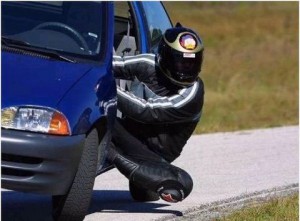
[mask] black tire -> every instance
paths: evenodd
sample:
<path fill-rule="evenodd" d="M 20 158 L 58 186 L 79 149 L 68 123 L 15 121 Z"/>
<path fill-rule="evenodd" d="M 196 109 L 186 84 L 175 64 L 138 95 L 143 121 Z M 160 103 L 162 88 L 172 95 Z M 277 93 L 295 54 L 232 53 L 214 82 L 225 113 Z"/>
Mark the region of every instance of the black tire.
<path fill-rule="evenodd" d="M 54 220 L 59 221 L 82 221 L 87 213 L 90 203 L 96 174 L 98 154 L 98 148 L 99 144 L 98 133 L 96 129 L 93 129 L 87 136 L 81 159 L 79 165 L 78 170 L 76 174 L 72 184 L 67 194 L 58 196 L 52 196 L 53 216 Z"/>
<path fill-rule="evenodd" d="M 148 190 L 137 185 L 130 181 L 129 184 L 129 188 L 132 198 L 136 201 L 140 202 L 155 201 L 159 200 L 160 198 L 158 194 L 158 193 Z"/>

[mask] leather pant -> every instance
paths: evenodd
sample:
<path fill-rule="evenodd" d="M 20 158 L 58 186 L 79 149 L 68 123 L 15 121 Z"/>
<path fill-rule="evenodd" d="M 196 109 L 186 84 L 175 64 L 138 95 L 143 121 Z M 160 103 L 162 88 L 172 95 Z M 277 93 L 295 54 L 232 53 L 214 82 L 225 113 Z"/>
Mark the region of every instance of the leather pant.
<path fill-rule="evenodd" d="M 118 119 L 115 125 L 113 134 L 112 145 L 109 156 L 110 159 L 118 170 L 129 179 L 129 181 L 151 191 L 157 192 L 162 199 L 169 202 L 176 202 L 181 201 L 189 195 L 193 187 L 193 181 L 189 174 L 185 171 L 169 163 L 162 157 L 147 148 L 145 144 L 126 130 L 125 125 L 122 125 L 122 119 Z"/>

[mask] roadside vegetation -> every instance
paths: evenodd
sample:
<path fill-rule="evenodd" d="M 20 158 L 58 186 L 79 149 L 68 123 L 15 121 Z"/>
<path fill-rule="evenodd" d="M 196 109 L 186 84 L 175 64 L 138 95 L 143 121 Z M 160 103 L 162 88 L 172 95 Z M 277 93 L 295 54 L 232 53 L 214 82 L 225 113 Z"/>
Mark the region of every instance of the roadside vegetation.
<path fill-rule="evenodd" d="M 298 205 L 299 198 L 298 194 L 290 197 L 274 199 L 269 202 L 262 205 L 249 208 L 238 211 L 226 217 L 221 218 L 213 220 L 214 221 L 271 221 L 299 221 L 299 203 Z"/>
<path fill-rule="evenodd" d="M 202 119 L 197 128 L 196 133 L 204 133 L 222 131 L 231 131 L 243 129 L 262 128 L 299 124 L 299 93 L 298 89 L 299 75 L 299 45 L 298 2 L 196 2 L 163 2 L 168 10 L 173 23 L 180 21 L 183 25 L 191 27 L 202 36 L 205 46 L 205 56 L 201 76 L 205 83 L 206 93 Z"/>
<path fill-rule="evenodd" d="M 163 2 L 168 10 L 173 23 L 180 21 L 182 25 L 190 27 L 199 33 L 205 43 L 205 56 L 201 76 L 205 84 L 205 102 L 201 121 L 196 129 L 195 133 L 200 134 L 204 133 L 229 131 L 258 128 L 264 128 L 299 124 L 299 8 L 299 2 L 191 2 Z M 299 198 L 297 194 L 290 197 L 270 201 L 266 204 L 239 211 L 231 215 L 215 220 L 218 221 L 266 221 L 293 221 L 299 220 Z"/>

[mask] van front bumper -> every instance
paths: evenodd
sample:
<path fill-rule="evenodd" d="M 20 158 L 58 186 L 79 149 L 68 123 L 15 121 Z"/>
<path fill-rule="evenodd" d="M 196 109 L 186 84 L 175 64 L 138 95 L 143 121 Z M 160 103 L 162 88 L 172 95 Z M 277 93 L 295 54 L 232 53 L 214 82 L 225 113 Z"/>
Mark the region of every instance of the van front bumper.
<path fill-rule="evenodd" d="M 85 135 L 69 136 L 58 136 L 41 134 L 21 131 L 1 129 L 1 151 L 2 163 L 1 167 L 2 171 L 1 178 L 3 188 L 19 191 L 37 193 L 56 195 L 61 195 L 66 194 L 69 188 L 72 183 L 78 167 L 84 146 L 85 139 Z"/>

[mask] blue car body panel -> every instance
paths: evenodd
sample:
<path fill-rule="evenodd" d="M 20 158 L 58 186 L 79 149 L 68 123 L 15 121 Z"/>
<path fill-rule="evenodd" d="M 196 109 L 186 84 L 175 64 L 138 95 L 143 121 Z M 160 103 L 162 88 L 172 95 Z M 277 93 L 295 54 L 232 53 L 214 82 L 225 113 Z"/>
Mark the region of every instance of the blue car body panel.
<path fill-rule="evenodd" d="M 116 116 L 116 86 L 112 71 L 113 32 L 114 28 L 113 2 L 105 2 L 106 14 L 105 20 L 107 29 L 106 30 L 105 43 L 101 49 L 103 53 L 100 61 L 90 61 L 79 58 L 76 63 L 52 59 L 46 56 L 39 56 L 38 52 L 27 53 L 20 47 L 9 50 L 2 50 L 2 88 L 2 108 L 17 106 L 30 106 L 52 108 L 62 113 L 68 120 L 71 131 L 71 136 L 60 136 L 1 128 L 2 134 L 1 140 L 2 148 L 2 187 L 14 190 L 20 191 L 58 195 L 66 194 L 75 176 L 85 143 L 86 134 L 101 121 L 101 130 L 98 135 L 102 137 L 101 145 L 107 148 L 114 120 Z"/>
<path fill-rule="evenodd" d="M 108 122 L 110 127 L 112 126 L 113 120 L 116 115 L 116 90 L 115 81 L 112 75 L 112 73 L 108 74 L 107 65 L 102 67 L 96 68 L 91 69 L 77 84 L 73 86 L 72 90 L 65 95 L 58 105 L 57 109 L 64 113 L 68 119 L 73 134 L 78 134 L 85 133 L 99 117 L 108 117 Z M 108 110 L 105 109 L 109 103 L 110 105 Z M 78 100 L 82 101 L 79 104 Z"/>
<path fill-rule="evenodd" d="M 91 63 L 73 63 L 13 53 L 7 52 L 2 52 L 2 108 L 14 106 L 41 106 L 53 108 L 63 113 L 69 121 L 72 134 L 85 133 L 89 130 L 88 125 L 82 124 L 84 127 L 80 127 L 80 122 L 82 122 L 82 117 L 89 115 L 88 121 L 90 126 L 98 119 L 102 117 L 115 118 L 116 105 L 109 108 L 115 108 L 109 112 L 109 116 L 103 109 L 103 103 L 107 102 L 116 103 L 116 88 L 112 71 L 113 24 L 113 7 L 112 3 L 108 3 L 108 14 L 111 18 L 107 18 L 107 27 L 109 27 L 106 38 L 106 53 L 102 62 L 97 64 Z M 114 119 L 109 119 L 110 123 Z"/>
<path fill-rule="evenodd" d="M 2 53 L 2 95 L 2 108 L 17 105 L 33 105 L 46 106 L 55 108 L 66 92 L 84 75 L 91 69 L 91 66 L 79 64 L 75 64 L 36 57 L 6 52 Z"/>

